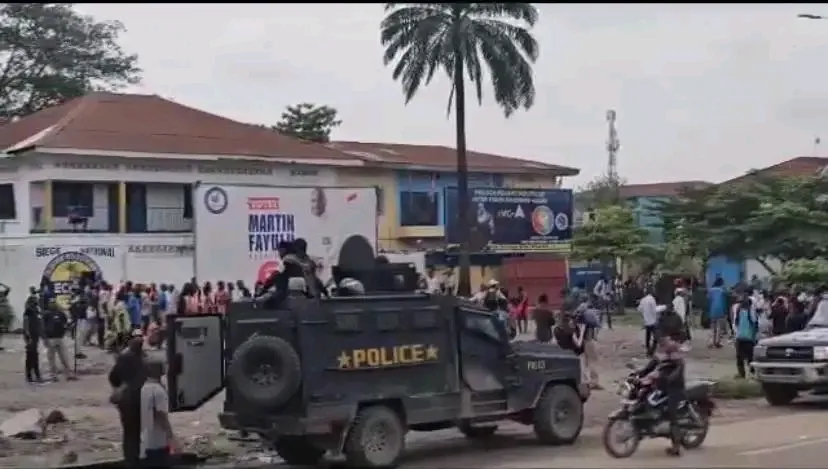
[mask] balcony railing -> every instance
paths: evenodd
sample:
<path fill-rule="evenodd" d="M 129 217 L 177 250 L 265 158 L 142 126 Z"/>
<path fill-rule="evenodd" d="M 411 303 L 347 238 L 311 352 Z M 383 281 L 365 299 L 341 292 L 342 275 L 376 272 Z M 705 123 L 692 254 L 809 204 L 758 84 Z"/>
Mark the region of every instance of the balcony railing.
<path fill-rule="evenodd" d="M 117 216 L 113 219 L 110 215 L 108 206 L 93 206 L 93 216 L 89 217 L 52 217 L 51 232 L 85 232 L 98 233 L 117 232 Z M 33 233 L 39 233 L 46 232 L 47 224 L 44 215 L 44 209 L 41 205 L 31 208 L 31 224 L 30 231 Z"/>
<path fill-rule="evenodd" d="M 134 208 L 127 207 L 126 220 L 126 233 L 187 233 L 192 232 L 194 224 L 191 216 L 185 217 L 185 207 L 163 207 L 151 206 L 140 212 L 136 212 Z M 51 231 L 58 233 L 117 233 L 119 229 L 119 218 L 117 212 L 117 207 L 107 206 L 95 206 L 93 212 L 94 216 L 83 219 L 70 219 L 70 217 L 52 217 Z M 47 226 L 42 207 L 32 207 L 30 232 L 35 233 L 45 233 Z"/>
<path fill-rule="evenodd" d="M 143 231 L 139 231 L 141 227 L 128 223 L 131 232 L 140 232 L 157 233 L 161 232 L 168 233 L 185 233 L 192 232 L 194 226 L 191 212 L 189 217 L 185 217 L 185 208 L 181 206 L 177 207 L 169 207 L 149 206 L 146 210 L 146 223 Z M 127 217 L 129 218 L 130 214 L 128 210 Z"/>

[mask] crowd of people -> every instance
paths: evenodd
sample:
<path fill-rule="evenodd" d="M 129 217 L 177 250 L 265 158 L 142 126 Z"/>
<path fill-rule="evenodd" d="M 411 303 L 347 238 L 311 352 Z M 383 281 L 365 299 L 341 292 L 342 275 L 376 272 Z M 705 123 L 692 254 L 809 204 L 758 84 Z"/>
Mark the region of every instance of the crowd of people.
<path fill-rule="evenodd" d="M 39 287 L 31 287 L 23 311 L 23 334 L 26 345 L 25 369 L 27 380 L 34 384 L 44 383 L 39 366 L 39 351 L 43 345 L 51 374 L 50 380 L 58 380 L 62 370 L 68 380 L 76 379 L 66 340 L 67 336 L 75 339 L 77 358 L 85 358 L 79 347 L 96 346 L 115 353 L 124 350 L 136 331 L 149 341 L 156 342 L 161 340 L 165 316 L 172 313 L 188 315 L 226 312 L 229 302 L 253 295 L 243 281 L 229 282 L 224 281 L 197 283 L 194 278 L 179 288 L 171 284 L 143 284 L 126 281 L 114 286 L 102 279 L 78 278 L 69 285 L 69 295 L 61 295 L 54 283 L 44 278 Z"/>

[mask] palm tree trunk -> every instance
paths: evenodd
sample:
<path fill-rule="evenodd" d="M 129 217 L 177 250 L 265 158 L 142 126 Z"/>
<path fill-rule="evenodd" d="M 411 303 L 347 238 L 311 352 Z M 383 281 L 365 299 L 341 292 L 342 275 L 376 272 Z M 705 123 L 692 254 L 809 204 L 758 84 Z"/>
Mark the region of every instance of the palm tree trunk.
<path fill-rule="evenodd" d="M 456 173 L 458 185 L 458 194 L 457 198 L 460 234 L 459 276 L 457 294 L 466 297 L 471 296 L 470 259 L 470 230 L 468 176 L 468 170 L 466 148 L 465 117 L 465 100 L 463 56 L 460 51 L 456 49 L 453 75 L 455 98 L 457 168 Z"/>

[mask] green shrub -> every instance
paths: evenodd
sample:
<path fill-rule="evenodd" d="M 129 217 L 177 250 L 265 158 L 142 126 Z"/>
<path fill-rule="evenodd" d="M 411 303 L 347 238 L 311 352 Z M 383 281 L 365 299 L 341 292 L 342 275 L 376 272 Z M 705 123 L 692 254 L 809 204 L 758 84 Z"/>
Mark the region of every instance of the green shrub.
<path fill-rule="evenodd" d="M 760 383 L 754 380 L 735 377 L 736 378 L 727 378 L 721 379 L 715 382 L 713 388 L 713 397 L 721 399 L 744 399 L 759 398 L 763 396 L 762 389 Z"/>

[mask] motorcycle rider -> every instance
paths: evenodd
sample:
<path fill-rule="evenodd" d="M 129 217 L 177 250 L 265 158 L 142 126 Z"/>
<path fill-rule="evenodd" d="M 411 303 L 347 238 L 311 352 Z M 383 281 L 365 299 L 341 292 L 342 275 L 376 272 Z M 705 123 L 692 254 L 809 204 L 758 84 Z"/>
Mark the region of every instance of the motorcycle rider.
<path fill-rule="evenodd" d="M 681 352 L 681 345 L 685 340 L 684 322 L 676 312 L 668 306 L 662 313 L 657 325 L 658 341 L 658 346 L 655 354 L 644 368 L 638 371 L 639 379 L 654 373 L 657 387 L 664 392 L 667 398 L 666 414 L 670 427 L 671 446 L 667 450 L 667 455 L 676 456 L 681 456 L 681 434 L 678 424 L 678 409 L 684 398 L 685 384 L 685 364 Z"/>

